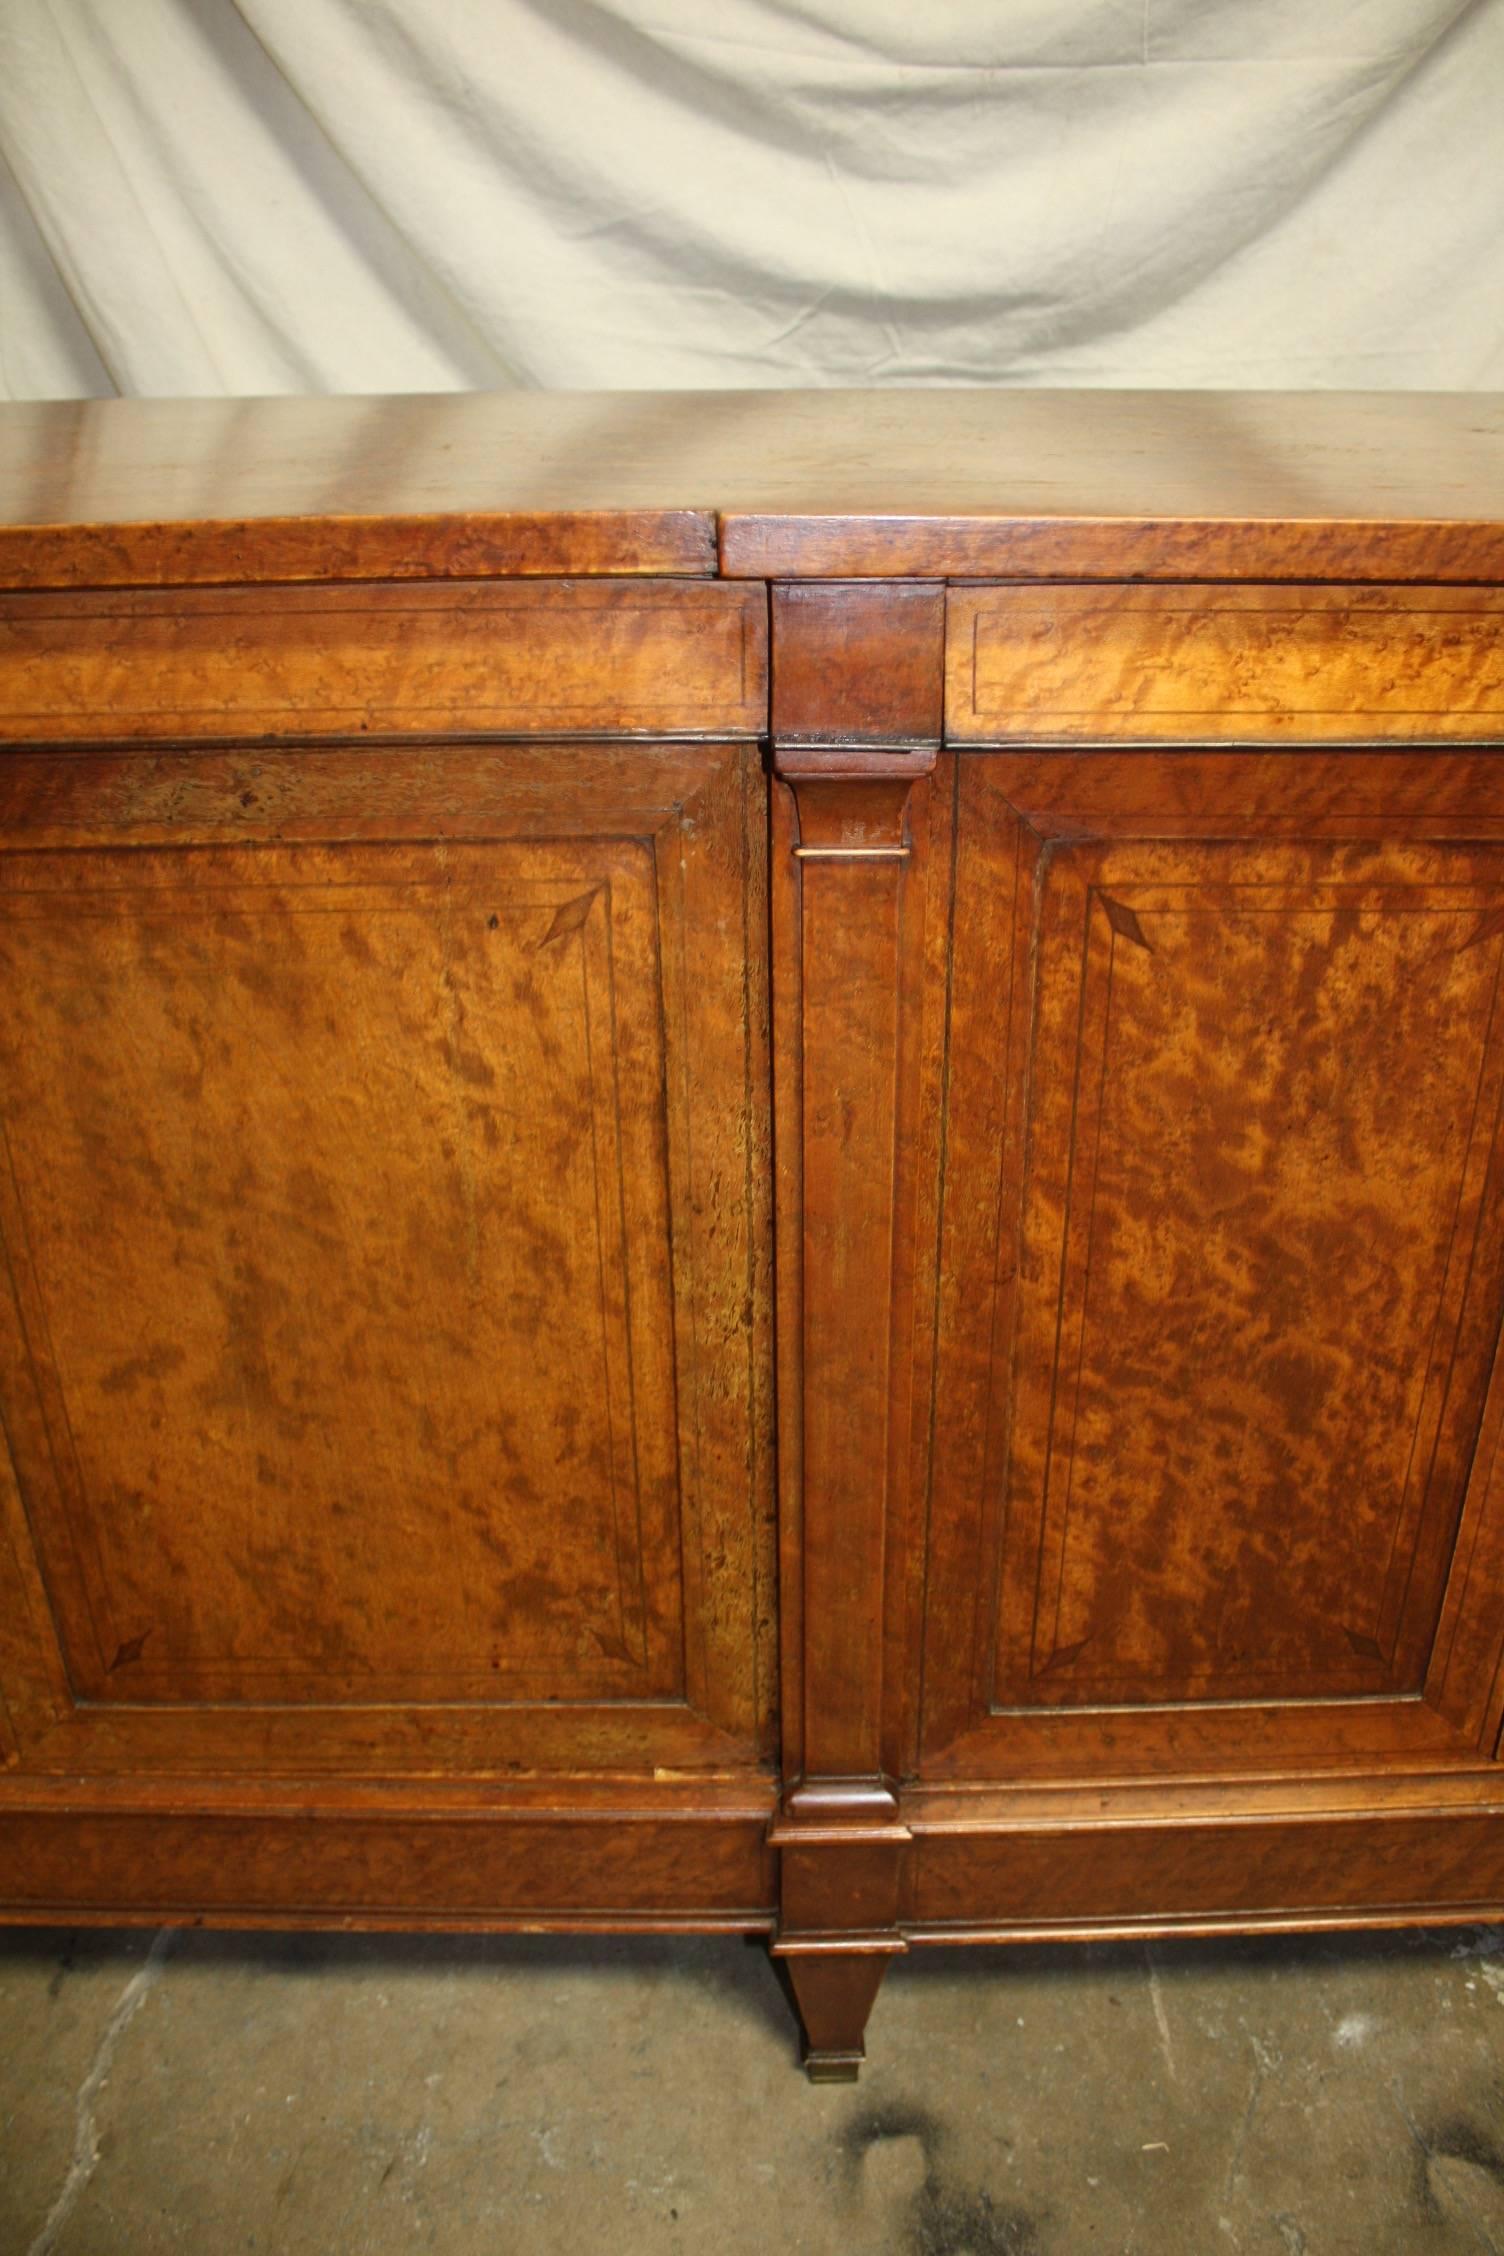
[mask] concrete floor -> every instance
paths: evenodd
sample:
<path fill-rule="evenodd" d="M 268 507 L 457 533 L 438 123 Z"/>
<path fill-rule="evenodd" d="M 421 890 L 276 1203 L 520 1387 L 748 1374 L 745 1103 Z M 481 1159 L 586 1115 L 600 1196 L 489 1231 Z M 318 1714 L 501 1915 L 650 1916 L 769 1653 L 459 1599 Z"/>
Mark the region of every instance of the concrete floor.
<path fill-rule="evenodd" d="M 869 2256 L 1411 2256 L 1504 2249 L 1504 1931 L 1044 1952 L 923 1951 L 891 1972 L 869 2028 L 870 2063 L 858 2087 L 809 2087 L 797 2069 L 789 2004 L 763 1950 L 735 1940 L 355 1938 L 19 1933 L 0 1935 L 0 2251 L 5 2256 L 141 2256 L 158 2251 L 326 2256 L 417 2250 L 480 2256 L 653 2252 L 713 2256 L 749 2249 Z"/>

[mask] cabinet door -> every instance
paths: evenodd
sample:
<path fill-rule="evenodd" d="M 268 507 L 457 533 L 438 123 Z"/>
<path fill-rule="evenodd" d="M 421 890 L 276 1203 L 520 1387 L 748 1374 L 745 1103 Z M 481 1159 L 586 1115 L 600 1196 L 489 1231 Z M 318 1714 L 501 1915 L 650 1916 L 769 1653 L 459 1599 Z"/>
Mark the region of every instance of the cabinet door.
<path fill-rule="evenodd" d="M 0 1584 L 0 1664 L 10 1761 L 26 1773 L 423 1774 L 753 1765 L 769 1753 L 771 1612 L 761 774 L 751 747 L 558 745 L 4 754 L 0 771 L 0 1521 L 10 1552 Z"/>
<path fill-rule="evenodd" d="M 1504 1292 L 1499 1123 L 1504 1082 L 1504 760 L 1492 752 L 1229 751 L 964 754 L 949 762 L 954 831 L 922 1766 L 931 1776 L 1100 1776 L 1354 1763 L 1469 1764 L 1494 1752 L 1504 1585 L 1501 1496 L 1489 1488 L 1500 1392 L 1490 1390 Z"/>

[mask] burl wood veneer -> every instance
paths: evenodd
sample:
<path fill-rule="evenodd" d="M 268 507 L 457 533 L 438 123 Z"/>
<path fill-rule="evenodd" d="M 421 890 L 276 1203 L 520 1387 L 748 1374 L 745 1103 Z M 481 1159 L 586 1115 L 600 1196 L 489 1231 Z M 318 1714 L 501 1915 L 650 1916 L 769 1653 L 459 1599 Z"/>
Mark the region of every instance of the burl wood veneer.
<path fill-rule="evenodd" d="M 287 1924 L 718 1928 L 770 1933 L 800 2002 L 813 2075 L 854 2075 L 883 1970 L 913 1943 L 1475 1919 L 1504 1915 L 1504 997 L 1504 409 L 1485 399 L 897 393 L 67 405 L 0 414 L 0 1917 Z"/>

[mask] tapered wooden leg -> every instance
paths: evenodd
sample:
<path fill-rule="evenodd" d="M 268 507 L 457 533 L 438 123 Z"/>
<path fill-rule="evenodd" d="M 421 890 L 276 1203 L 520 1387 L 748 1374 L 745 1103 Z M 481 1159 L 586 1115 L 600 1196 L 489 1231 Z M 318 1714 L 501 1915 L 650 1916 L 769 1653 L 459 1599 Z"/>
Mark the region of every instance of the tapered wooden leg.
<path fill-rule="evenodd" d="M 785 1959 L 806 2033 L 805 2066 L 811 2082 L 856 2081 L 865 2054 L 863 2030 L 892 1954 L 845 1951 L 789 1953 Z"/>

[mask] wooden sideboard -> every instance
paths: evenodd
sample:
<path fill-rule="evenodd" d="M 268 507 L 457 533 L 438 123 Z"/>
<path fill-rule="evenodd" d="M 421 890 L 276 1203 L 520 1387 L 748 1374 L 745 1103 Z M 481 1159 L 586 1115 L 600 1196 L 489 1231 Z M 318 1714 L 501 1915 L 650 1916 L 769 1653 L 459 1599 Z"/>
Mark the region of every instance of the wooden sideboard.
<path fill-rule="evenodd" d="M 66 404 L 0 412 L 0 1918 L 462 1928 L 675 1928 L 768 1933 L 798 1995 L 813 2075 L 852 2075 L 888 1961 L 920 1943 L 1466 1921 L 1504 1914 L 1504 402 L 1480 398 L 940 392 Z"/>

